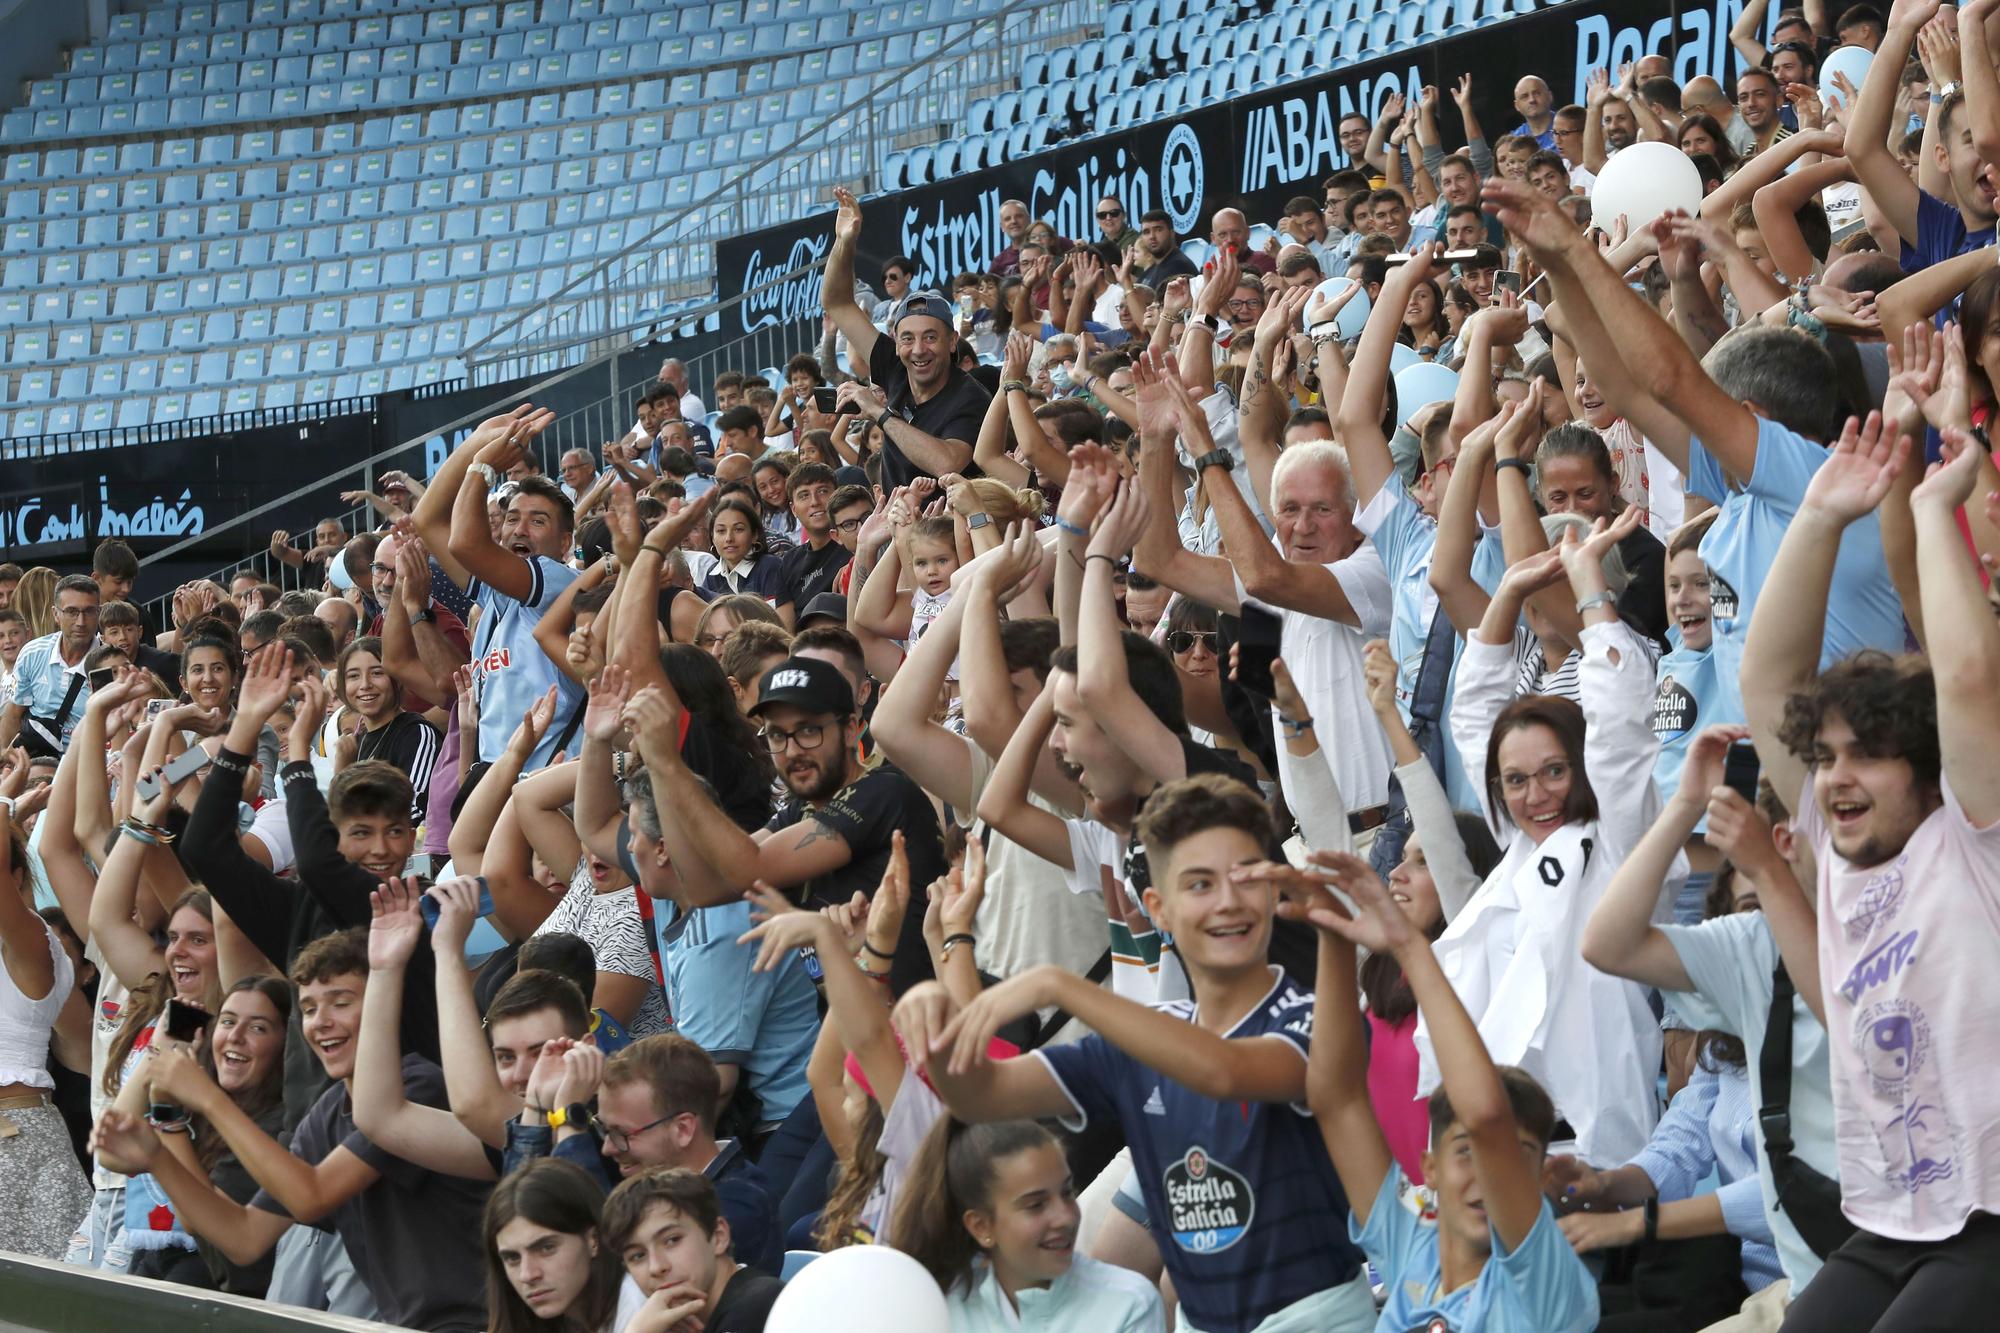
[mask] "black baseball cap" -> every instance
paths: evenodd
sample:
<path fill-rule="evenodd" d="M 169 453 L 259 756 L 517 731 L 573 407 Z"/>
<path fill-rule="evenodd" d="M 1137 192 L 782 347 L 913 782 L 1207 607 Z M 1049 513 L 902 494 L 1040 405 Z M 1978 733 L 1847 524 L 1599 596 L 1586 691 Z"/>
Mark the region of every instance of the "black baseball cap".
<path fill-rule="evenodd" d="M 811 714 L 850 716 L 855 708 L 853 692 L 846 678 L 831 664 L 817 659 L 793 656 L 788 658 L 765 673 L 760 682 L 758 700 L 750 711 L 755 716 L 774 705 L 790 705 Z"/>
<path fill-rule="evenodd" d="M 848 616 L 848 599 L 839 593 L 824 592 L 815 595 L 808 601 L 798 617 L 798 623 L 802 628 L 807 621 L 820 618 L 829 618 L 842 625 L 846 624 Z"/>

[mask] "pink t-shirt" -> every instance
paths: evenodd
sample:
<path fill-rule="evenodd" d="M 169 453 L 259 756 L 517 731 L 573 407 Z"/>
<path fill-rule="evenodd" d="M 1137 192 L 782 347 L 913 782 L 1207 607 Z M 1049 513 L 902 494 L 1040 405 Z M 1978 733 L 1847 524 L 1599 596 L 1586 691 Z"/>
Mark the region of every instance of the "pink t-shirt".
<path fill-rule="evenodd" d="M 1414 1040 L 1417 1018 L 1414 1012 L 1395 1024 L 1386 1023 L 1371 1012 L 1365 1014 L 1370 1036 L 1367 1082 L 1371 1104 L 1396 1163 L 1413 1184 L 1423 1184 L 1422 1157 L 1428 1146 L 1429 1125 L 1427 1100 L 1417 1097 L 1419 1057 Z"/>
<path fill-rule="evenodd" d="M 1898 857 L 1883 865 L 1859 869 L 1836 855 L 1810 781 L 1796 806 L 1798 830 L 1814 849 L 1818 867 L 1818 937 L 1844 1211 L 1857 1226 L 1890 1239 L 1926 1243 L 1955 1236 L 1973 1212 L 2000 1213 L 2000 1067 L 1994 1060 L 1990 980 L 2000 953 L 2000 824 L 1977 830 L 1945 785 L 1942 806 L 1923 821 Z"/>

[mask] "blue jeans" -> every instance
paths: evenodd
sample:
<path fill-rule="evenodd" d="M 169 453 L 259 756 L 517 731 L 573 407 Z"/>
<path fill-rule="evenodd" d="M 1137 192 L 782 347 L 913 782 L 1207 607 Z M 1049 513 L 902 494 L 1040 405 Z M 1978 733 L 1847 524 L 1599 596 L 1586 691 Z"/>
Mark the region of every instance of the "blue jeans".
<path fill-rule="evenodd" d="M 129 1272 L 131 1254 L 121 1241 L 125 1225 L 124 1206 L 125 1190 L 123 1184 L 95 1189 L 88 1212 L 77 1222 L 77 1229 L 63 1258 L 64 1263 L 119 1275 Z"/>

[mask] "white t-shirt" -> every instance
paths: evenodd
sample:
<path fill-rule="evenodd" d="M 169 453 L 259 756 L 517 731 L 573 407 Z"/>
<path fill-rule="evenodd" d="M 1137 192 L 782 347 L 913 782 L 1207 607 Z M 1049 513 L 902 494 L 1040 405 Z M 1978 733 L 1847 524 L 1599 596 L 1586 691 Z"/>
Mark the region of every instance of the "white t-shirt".
<path fill-rule="evenodd" d="M 284 876 L 293 866 L 295 859 L 294 844 L 286 812 L 286 802 L 280 798 L 267 801 L 258 807 L 246 833 L 262 844 L 271 859 L 273 872 Z"/>
<path fill-rule="evenodd" d="M 1111 982 L 1114 993 L 1145 1004 L 1191 998 L 1191 987 L 1177 954 L 1165 949 L 1158 928 L 1146 917 L 1138 896 L 1127 884 L 1125 862 L 1130 839 L 1093 819 L 1065 819 L 1074 867 L 1067 875 L 1070 891 L 1098 903 L 1106 920 L 1112 956 Z"/>
<path fill-rule="evenodd" d="M 996 829 L 987 842 L 986 891 L 977 916 L 975 956 L 979 969 L 1003 979 L 1042 963 L 1054 963 L 1075 974 L 1084 976 L 1107 948 L 1104 905 L 1100 894 L 1083 895 L 1074 891 L 1071 878 L 1056 865 L 1005 838 Z M 970 809 L 976 809 L 994 769 L 994 761 L 971 738 L 964 738 L 969 762 Z M 1057 1042 L 1077 1041 L 1089 1030 L 1073 1018 L 1051 1039 Z M 960 825 L 976 838 L 984 826 L 970 823 L 970 810 L 958 813 Z M 1029 804 L 1060 817 L 1064 813 L 1031 792 Z"/>
<path fill-rule="evenodd" d="M 1361 622 L 1359 628 L 1295 611 L 1265 607 L 1282 618 L 1281 655 L 1309 709 L 1339 787 L 1354 811 L 1384 804 L 1393 761 L 1387 740 L 1367 700 L 1362 648 L 1370 638 L 1387 638 L 1393 612 L 1388 573 L 1375 543 L 1364 541 L 1350 557 L 1323 566 L 1336 578 Z M 1288 747 L 1278 747 L 1280 781 L 1289 791 L 1297 781 Z M 1245 605 L 1264 606 L 1250 597 L 1239 575 L 1235 591 Z"/>
<path fill-rule="evenodd" d="M 946 1114 L 946 1106 L 914 1070 L 907 1070 L 892 1103 L 885 1113 L 883 1127 L 878 1138 L 878 1149 L 884 1160 L 880 1181 L 860 1212 L 859 1223 L 868 1229 L 876 1244 L 893 1244 L 892 1228 L 899 1187 L 915 1156 L 937 1122 Z"/>
<path fill-rule="evenodd" d="M 1973 1213 L 2000 1213 L 2000 1075 L 1991 1057 L 1991 1015 L 1978 996 L 2000 950 L 2000 821 L 1983 830 L 1973 826 L 1947 782 L 1942 783 L 1942 805 L 1924 820 L 1895 859 L 1874 867 L 1855 867 L 1835 852 L 1810 779 L 1793 806 L 1797 833 L 1812 847 L 1817 865 L 1818 942 L 1844 1211 L 1857 1226 L 1888 1239 L 1924 1243 L 1957 1235 Z"/>

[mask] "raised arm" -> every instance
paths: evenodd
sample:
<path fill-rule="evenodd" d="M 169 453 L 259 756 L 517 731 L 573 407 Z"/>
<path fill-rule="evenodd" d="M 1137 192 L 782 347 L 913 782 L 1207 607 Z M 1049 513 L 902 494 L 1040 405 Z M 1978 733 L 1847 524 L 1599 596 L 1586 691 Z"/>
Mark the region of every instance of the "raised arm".
<path fill-rule="evenodd" d="M 430 932 L 430 948 L 434 951 L 441 1062 L 450 1112 L 458 1122 L 490 1147 L 505 1148 L 506 1123 L 521 1112 L 521 1099 L 503 1089 L 489 1047 L 465 956 L 465 942 L 478 916 L 478 880 L 461 876 L 434 884 L 425 894 L 438 905 L 438 917 Z"/>
<path fill-rule="evenodd" d="M 1996 49 L 1994 28 L 2000 16 L 2000 5 L 1994 0 L 1971 0 L 1958 11 L 1965 100 L 1962 116 L 1969 120 L 1973 141 L 1982 161 L 1988 163 L 2000 162 L 2000 72 L 1996 72 Z"/>
<path fill-rule="evenodd" d="M 1382 283 L 1349 366 L 1347 390 L 1339 405 L 1336 433 L 1347 449 L 1357 509 L 1366 508 L 1395 470 L 1387 438 L 1383 432 L 1385 386 L 1390 382 L 1390 360 L 1404 311 L 1418 281 L 1429 278 L 1443 248 L 1436 245 L 1424 247 L 1405 264 L 1392 268 Z"/>
<path fill-rule="evenodd" d="M 1747 67 L 1755 68 L 1763 66 L 1768 53 L 1761 39 L 1770 0 L 1747 0 L 1739 16 L 1729 29 L 1728 38 L 1731 45 Z"/>
<path fill-rule="evenodd" d="M 1054 692 L 1055 680 L 1053 674 L 1027 712 L 993 770 L 978 807 L 978 817 L 1015 843 L 1064 870 L 1074 870 L 1074 858 L 1063 819 L 1028 802 L 1028 794 L 1040 754 L 1046 745 L 1055 722 Z"/>
<path fill-rule="evenodd" d="M 1785 589 L 1783 596 L 1757 599 L 1746 638 L 1740 672 L 1743 703 L 1762 768 L 1787 804 L 1797 800 L 1809 772 L 1807 761 L 1785 745 L 1779 737 L 1788 699 L 1816 679 L 1823 646 L 1828 598 L 1840 541 L 1846 528 L 1876 508 L 1887 494 L 1910 446 L 1908 440 L 1884 429 L 1879 414 L 1871 413 L 1865 426 L 1851 419 L 1810 483 L 1786 531 L 1767 577 L 1769 587 Z"/>
<path fill-rule="evenodd" d="M 1077 691 L 1082 704 L 1097 725 L 1142 769 L 1162 783 L 1186 777 L 1186 761 L 1179 737 L 1162 722 L 1132 688 L 1112 586 L 1115 567 L 1148 522 L 1151 515 L 1136 479 L 1127 479 L 1092 537 L 1086 557 L 1079 617 Z"/>
<path fill-rule="evenodd" d="M 1709 791 L 1720 784 L 1728 747 L 1748 737 L 1748 729 L 1734 724 L 1704 728 L 1687 750 L 1678 787 L 1648 831 L 1617 866 L 1612 880 L 1588 919 L 1582 938 L 1583 959 L 1601 971 L 1664 990 L 1688 991 L 1694 988 L 1675 947 L 1653 922 L 1675 858 L 1699 824 L 1707 808 Z"/>
<path fill-rule="evenodd" d="M 536 413 L 532 406 L 524 404 L 509 412 L 484 420 L 467 439 L 447 456 L 411 515 L 418 533 L 457 588 L 467 588 L 471 575 L 450 547 L 456 498 L 462 489 L 470 466 L 490 442 L 505 438 Z M 480 519 L 484 526 L 484 491 L 482 487 Z"/>
<path fill-rule="evenodd" d="M 1027 354 L 1025 347 L 1017 354 L 1016 337 L 1023 343 L 1032 342 L 1026 334 L 1010 334 L 1003 363 L 1000 391 L 991 399 L 974 447 L 973 461 L 982 473 L 1016 487 L 1028 486 L 1033 478 L 1030 469 L 1009 454 L 1010 440 L 1024 448 L 1032 442 L 1028 429 L 1040 436 L 1039 424 L 1032 415 L 1032 405 L 1026 394 Z"/>
<path fill-rule="evenodd" d="M 1529 188 L 1504 179 L 1490 179 L 1481 187 L 1488 211 L 1496 212 L 1505 226 L 1525 240 L 1544 267 L 1558 274 L 1567 269 L 1580 293 L 1581 301 L 1564 300 L 1565 308 L 1574 319 L 1579 305 L 1590 304 L 1603 327 L 1618 331 L 1605 345 L 1607 352 L 1618 356 L 1640 389 L 1657 402 L 1669 406 L 1729 473 L 1747 479 L 1754 470 L 1758 424 L 1753 412 L 1717 387 L 1673 329 L 1613 271 L 1551 201 Z M 1686 459 L 1672 459 L 1681 468 Z"/>
<path fill-rule="evenodd" d="M 489 476 L 499 477 L 522 459 L 535 440 L 556 418 L 547 408 L 528 415 L 518 415 L 503 433 L 496 432 L 480 444 L 481 431 L 474 434 L 458 452 L 471 452 L 451 502 L 450 524 L 444 549 L 473 577 L 512 600 L 525 601 L 534 593 L 536 577 L 528 560 L 502 547 L 493 536 L 488 516 Z M 432 494 L 444 489 L 443 485 L 433 484 Z"/>
<path fill-rule="evenodd" d="M 1472 575 L 1473 556 L 1480 539 L 1478 507 L 1481 493 L 1492 481 L 1492 459 L 1495 437 L 1508 417 L 1496 417 L 1481 424 L 1463 441 L 1448 479 L 1446 492 L 1440 507 L 1428 581 L 1439 599 L 1439 607 L 1461 637 L 1470 637 L 1487 614 L 1490 598 Z"/>
<path fill-rule="evenodd" d="M 1821 191 L 1835 183 L 1853 180 L 1853 170 L 1845 159 L 1835 154 L 1814 165 L 1802 167 L 1755 191 L 1750 204 L 1766 249 L 1781 274 L 1797 279 L 1814 276 L 1821 267 L 1810 251 L 1795 214 L 1806 202 L 1817 201 Z M 1794 140 L 1808 136 L 1794 135 Z"/>
<path fill-rule="evenodd" d="M 417 907 L 420 896 L 416 880 L 389 880 L 375 893 L 368 949 L 370 970 L 357 1047 L 351 1092 L 355 1125 L 374 1145 L 428 1170 L 475 1179 L 491 1179 L 493 1174 L 479 1140 L 448 1111 L 408 1101 L 402 1077 L 399 1026 L 407 961 L 420 944 L 424 924 Z"/>
<path fill-rule="evenodd" d="M 1994 771 L 1993 757 L 2000 742 L 2000 701 L 1994 698 L 1992 673 L 2000 663 L 2000 633 L 1957 525 L 1957 510 L 1971 503 L 1984 451 L 1968 433 L 1951 427 L 1943 437 L 1954 457 L 1917 487 L 1910 498 L 1916 529 L 1921 596 L 1925 623 L 1951 630 L 1933 635 L 1928 651 L 1937 694 L 1938 731 L 1944 780 L 1974 826 L 1984 830 L 2000 819 L 2000 774 Z"/>
<path fill-rule="evenodd" d="M 1894 0 L 1889 9 L 1885 32 L 1847 120 L 1848 156 L 1862 188 L 1907 244 L 1915 245 L 1918 240 L 1919 191 L 1889 148 L 1888 138 L 1900 92 L 1901 73 L 1909 59 L 1918 31 L 1941 8 L 1936 0 Z"/>
<path fill-rule="evenodd" d="M 1166 378 L 1175 374 L 1175 361 L 1150 352 L 1133 367 L 1142 420 L 1139 482 L 1150 511 L 1164 517 L 1140 531 L 1134 553 L 1134 566 L 1152 579 L 1190 598 L 1232 613 L 1239 609 L 1234 572 L 1228 560 L 1186 550 L 1174 522 L 1163 520 L 1181 508 L 1175 493 L 1173 442 L 1178 416 Z M 1108 486 L 1110 474 L 1104 473 L 1100 482 Z"/>
<path fill-rule="evenodd" d="M 868 314 L 856 303 L 854 269 L 862 223 L 861 211 L 853 192 L 843 187 L 835 187 L 833 194 L 837 204 L 833 243 L 829 251 L 822 284 L 822 302 L 831 321 L 848 339 L 851 359 L 863 365 L 869 364 L 879 334 Z"/>

